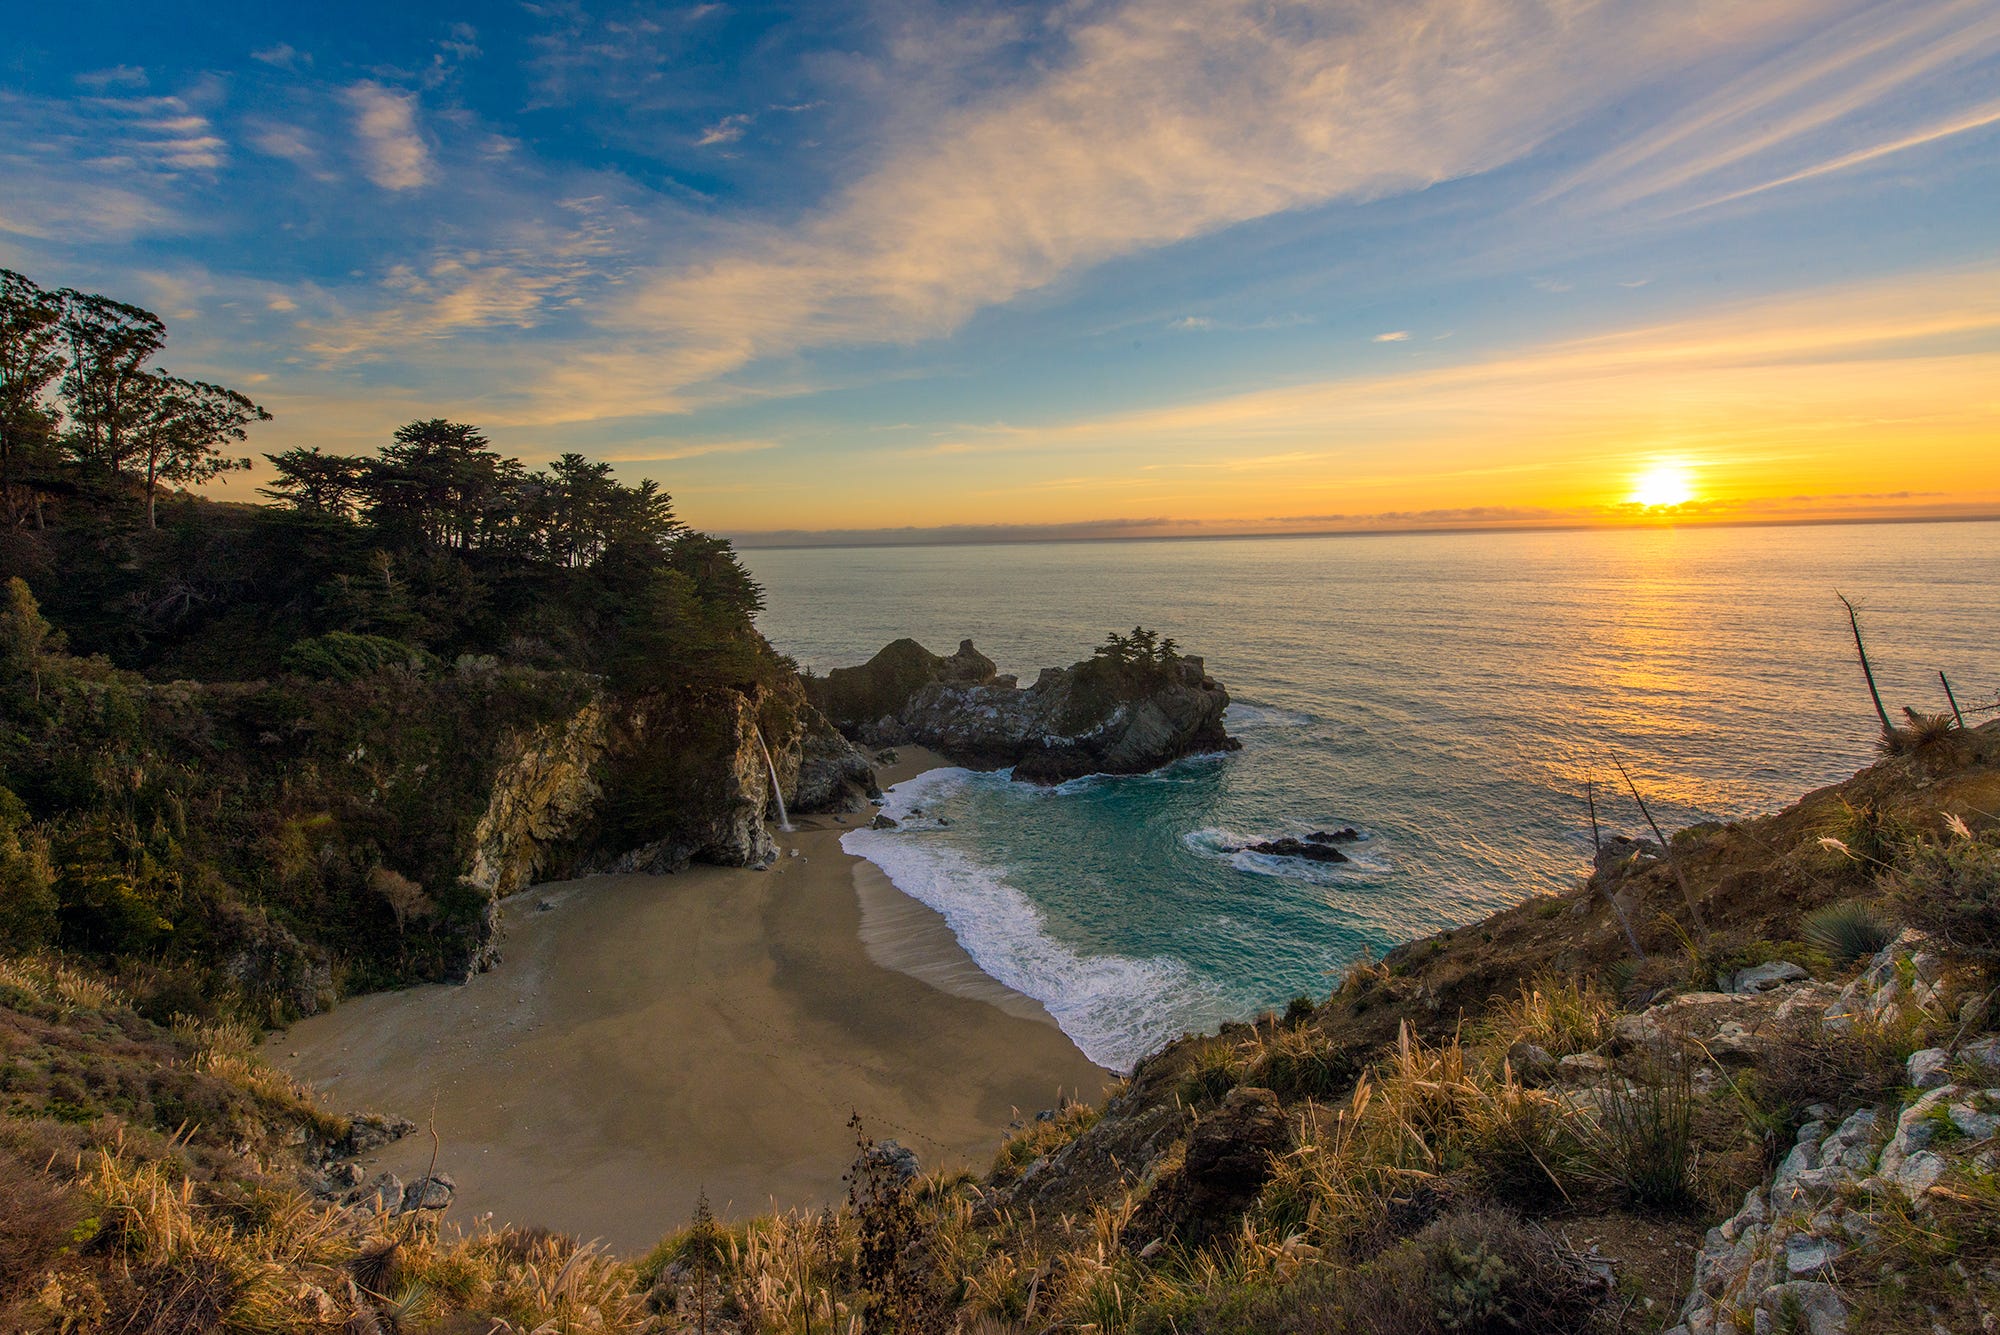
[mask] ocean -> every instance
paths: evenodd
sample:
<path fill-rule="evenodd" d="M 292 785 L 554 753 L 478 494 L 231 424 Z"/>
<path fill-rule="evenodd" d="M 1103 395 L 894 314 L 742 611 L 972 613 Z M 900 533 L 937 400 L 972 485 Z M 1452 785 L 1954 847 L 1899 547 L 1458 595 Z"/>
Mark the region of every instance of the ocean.
<path fill-rule="evenodd" d="M 760 627 L 775 646 L 816 671 L 860 662 L 902 635 L 948 655 L 964 637 L 1021 680 L 1083 657 L 1110 632 L 1144 624 L 1203 658 L 1233 699 L 1226 723 L 1244 749 L 1131 778 L 1091 777 L 1047 790 L 957 768 L 930 772 L 888 794 L 897 830 L 851 832 L 843 847 L 878 864 L 900 889 L 938 910 L 982 971 L 1041 1002 L 1088 1057 L 1121 1070 L 1172 1037 L 1328 991 L 1356 958 L 1576 881 L 1590 858 L 1585 786 L 1593 779 L 1606 832 L 1645 832 L 1612 764 L 1623 761 L 1664 827 L 1768 812 L 1870 763 L 1877 729 L 1836 591 L 1855 600 L 1887 706 L 1943 710 L 1942 668 L 1967 710 L 1994 704 L 2000 683 L 2000 522 L 1765 528 L 1678 528 L 969 546 L 745 550 L 743 560 L 767 590 Z M 1363 832 L 1348 865 L 1327 866 L 1225 851 L 1246 841 L 1344 826 Z"/>

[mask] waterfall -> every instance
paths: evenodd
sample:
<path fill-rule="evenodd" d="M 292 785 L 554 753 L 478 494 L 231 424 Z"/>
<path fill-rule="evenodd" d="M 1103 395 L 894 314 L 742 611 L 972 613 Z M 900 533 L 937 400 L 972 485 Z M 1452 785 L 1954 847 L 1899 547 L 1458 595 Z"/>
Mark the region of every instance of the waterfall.
<path fill-rule="evenodd" d="M 784 832 L 791 832 L 793 827 L 789 819 L 777 772 L 760 726 L 753 724 L 760 750 L 763 756 L 770 778 L 771 790 L 779 812 L 779 829 Z"/>

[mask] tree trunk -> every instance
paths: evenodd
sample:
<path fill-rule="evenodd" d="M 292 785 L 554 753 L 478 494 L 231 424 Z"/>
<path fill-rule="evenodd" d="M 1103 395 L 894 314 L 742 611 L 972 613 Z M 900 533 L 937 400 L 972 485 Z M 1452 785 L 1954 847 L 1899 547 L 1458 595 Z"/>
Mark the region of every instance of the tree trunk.
<path fill-rule="evenodd" d="M 147 463 L 146 484 L 147 510 L 148 528 L 157 529 L 156 512 L 156 481 L 157 461 L 155 455 L 149 454 Z"/>

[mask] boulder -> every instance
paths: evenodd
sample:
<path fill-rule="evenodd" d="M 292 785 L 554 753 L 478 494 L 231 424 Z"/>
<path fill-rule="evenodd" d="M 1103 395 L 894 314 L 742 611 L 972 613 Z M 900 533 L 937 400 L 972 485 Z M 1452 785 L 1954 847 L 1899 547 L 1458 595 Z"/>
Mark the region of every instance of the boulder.
<path fill-rule="evenodd" d="M 920 1161 L 916 1153 L 893 1139 L 885 1139 L 875 1144 L 868 1152 L 868 1159 L 885 1167 L 896 1183 L 907 1183 L 915 1179 L 921 1171 Z"/>
<path fill-rule="evenodd" d="M 1507 1058 L 1510 1067 L 1517 1077 L 1530 1081 L 1545 1079 L 1557 1070 L 1557 1060 L 1544 1048 L 1523 1039 L 1513 1044 L 1508 1051 Z"/>
<path fill-rule="evenodd" d="M 1914 1053 L 1907 1059 L 1906 1068 L 1908 1084 L 1913 1088 L 1921 1090 L 1933 1089 L 1949 1083 L 1950 1056 L 1943 1048 L 1929 1048 Z"/>
<path fill-rule="evenodd" d="M 406 1136 L 417 1130 L 417 1124 L 405 1118 L 372 1113 L 358 1113 L 351 1116 L 349 1132 L 339 1147 L 342 1154 L 349 1156 L 360 1156 Z"/>
<path fill-rule="evenodd" d="M 1806 970 L 1796 964 L 1785 961 L 1774 961 L 1740 970 L 1734 974 L 1729 990 L 1740 994 L 1767 992 L 1787 982 L 1804 980 L 1809 976 Z"/>
<path fill-rule="evenodd" d="M 797 777 L 789 798 L 791 809 L 797 812 L 857 811 L 880 794 L 873 765 L 820 711 L 807 705 L 802 720 L 804 728 L 800 738 Z"/>
<path fill-rule="evenodd" d="M 391 1213 L 399 1209 L 405 1196 L 405 1187 L 400 1177 L 391 1172 L 382 1171 L 347 1197 L 348 1202 L 374 1213 Z"/>
<path fill-rule="evenodd" d="M 454 1179 L 447 1173 L 435 1172 L 409 1183 L 404 1189 L 398 1209 L 399 1214 L 423 1210 L 444 1210 L 450 1205 L 455 1195 L 456 1185 Z"/>
<path fill-rule="evenodd" d="M 1126 1243 L 1135 1250 L 1156 1239 L 1173 1237 L 1191 1246 L 1233 1230 L 1272 1174 L 1275 1159 L 1289 1148 L 1289 1127 L 1275 1094 L 1266 1088 L 1238 1087 L 1231 1090 L 1220 1107 L 1195 1124 L 1180 1171 L 1160 1181 L 1140 1203 L 1125 1231 Z"/>

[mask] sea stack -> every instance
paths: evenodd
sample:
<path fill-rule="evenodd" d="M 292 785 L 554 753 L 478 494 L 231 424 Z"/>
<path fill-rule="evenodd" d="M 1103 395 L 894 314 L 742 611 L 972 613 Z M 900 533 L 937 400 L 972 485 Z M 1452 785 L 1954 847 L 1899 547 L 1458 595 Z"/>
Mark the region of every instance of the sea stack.
<path fill-rule="evenodd" d="M 1229 697 L 1222 685 L 1206 673 L 1202 658 L 1181 655 L 1173 645 L 1138 629 L 1131 637 L 1115 636 L 1096 655 L 1065 669 L 1047 668 L 1025 689 L 965 639 L 951 657 L 934 654 L 912 639 L 895 640 L 866 664 L 807 679 L 808 695 L 844 734 L 867 746 L 922 745 L 970 768 L 1013 768 L 1014 779 L 1051 785 L 1091 773 L 1129 774 L 1149 771 L 1188 755 L 1239 749 L 1222 724 Z"/>

